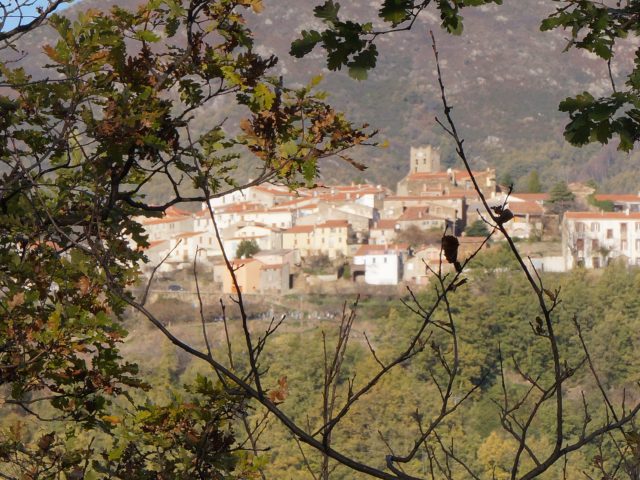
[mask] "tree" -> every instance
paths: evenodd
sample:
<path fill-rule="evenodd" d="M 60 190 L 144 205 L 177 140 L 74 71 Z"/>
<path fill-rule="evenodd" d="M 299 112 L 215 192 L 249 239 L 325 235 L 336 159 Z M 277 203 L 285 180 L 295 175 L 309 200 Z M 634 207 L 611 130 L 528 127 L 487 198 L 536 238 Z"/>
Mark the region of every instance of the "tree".
<path fill-rule="evenodd" d="M 532 170 L 529 174 L 527 178 L 527 193 L 538 193 L 542 192 L 542 187 L 537 170 Z"/>
<path fill-rule="evenodd" d="M 255 240 L 242 240 L 239 244 L 236 250 L 236 258 L 250 258 L 260 251 L 260 248 Z"/>
<path fill-rule="evenodd" d="M 268 72 L 278 59 L 257 55 L 243 15 L 245 9 L 262 10 L 260 1 L 173 2 L 168 0 L 141 5 L 134 13 L 115 6 L 109 13 L 90 10 L 73 21 L 50 13 L 59 2 L 44 10 L 37 21 L 2 34 L 7 42 L 47 18 L 58 38 L 44 48 L 54 80 L 31 77 L 8 56 L 0 65 L 3 88 L 0 145 L 2 188 L 0 192 L 0 311 L 0 381 L 3 409 L 19 408 L 38 418 L 69 422 L 69 432 L 105 432 L 117 439 L 100 450 L 85 444 L 65 455 L 56 436 L 28 445 L 25 436 L 2 436 L 2 462 L 20 478 L 33 468 L 76 475 L 89 468 L 96 474 L 115 476 L 112 459 L 143 477 L 147 453 L 135 460 L 133 452 L 146 452 L 158 441 L 175 450 L 186 471 L 177 476 L 178 465 L 168 466 L 160 456 L 150 463 L 171 478 L 193 478 L 191 458 L 206 476 L 214 471 L 206 466 L 210 448 L 215 449 L 220 474 L 232 474 L 240 464 L 243 453 L 229 432 L 229 441 L 219 431 L 223 424 L 242 417 L 247 397 L 240 391 L 231 392 L 222 376 L 221 385 L 202 384 L 203 408 L 181 413 L 178 403 L 166 406 L 145 402 L 145 391 L 151 387 L 139 376 L 139 368 L 120 357 L 119 347 L 127 333 L 121 322 L 126 308 L 133 304 L 144 311 L 145 300 L 137 304 L 129 288 L 140 281 L 140 266 L 148 243 L 139 218 L 160 215 L 173 204 L 204 201 L 247 186 L 275 179 L 292 187 L 314 183 L 320 161 L 336 153 L 349 162 L 344 150 L 367 141 L 371 132 L 356 127 L 323 100 L 324 94 L 313 91 L 319 79 L 294 90 Z M 193 120 L 218 98 L 232 97 L 242 118 L 228 134 L 223 120 L 195 129 Z M 239 159 L 250 155 L 257 163 L 251 183 L 240 183 L 233 174 Z M 145 190 L 151 182 L 161 185 L 171 194 L 162 204 L 146 201 Z M 135 432 L 145 423 L 157 434 L 126 439 L 117 433 L 120 424 Z M 198 438 L 197 447 L 166 443 L 181 432 Z M 121 412 L 125 397 L 133 403 Z M 174 418 L 175 425 L 164 425 L 165 418 Z"/>
<path fill-rule="evenodd" d="M 200 344 L 183 339 L 145 306 L 149 283 L 140 297 L 129 288 L 141 280 L 139 267 L 147 241 L 137 217 L 159 215 L 174 203 L 204 202 L 222 246 L 211 198 L 273 178 L 292 187 L 314 183 L 320 160 L 334 154 L 350 162 L 344 151 L 370 139 L 366 127 L 356 128 L 312 91 L 315 83 L 293 90 L 267 75 L 276 58 L 257 55 L 242 9 L 262 10 L 260 0 L 177 3 L 169 0 L 142 5 L 135 14 L 116 7 L 109 14 L 89 11 L 73 22 L 53 15 L 50 20 L 60 39 L 44 49 L 59 76 L 49 81 L 31 78 L 22 70 L 4 62 L 1 72 L 9 94 L 0 98 L 3 108 L 0 156 L 5 165 L 0 200 L 0 310 L 0 366 L 4 408 L 15 406 L 42 420 L 45 412 L 66 423 L 63 436 L 50 432 L 30 441 L 15 428 L 1 438 L 2 475 L 11 477 L 57 476 L 113 478 L 259 476 L 258 453 L 263 421 L 248 422 L 248 411 L 277 420 L 294 438 L 305 461 L 310 450 L 319 454 L 318 475 L 327 480 L 335 462 L 378 479 L 413 479 L 426 463 L 447 479 L 455 475 L 478 477 L 471 459 L 460 457 L 447 422 L 471 403 L 470 399 L 494 376 L 502 390 L 497 406 L 499 424 L 517 446 L 514 455 L 499 462 L 512 478 L 535 479 L 566 459 L 567 455 L 609 435 L 620 447 L 621 464 L 625 465 L 638 432 L 633 423 L 640 405 L 614 405 L 598 374 L 576 318 L 574 334 L 557 334 L 559 292 L 528 268 L 504 225 L 511 217 L 490 207 L 476 182 L 446 98 L 443 80 L 438 68 L 445 118 L 441 123 L 451 137 L 484 206 L 490 229 L 488 237 L 501 233 L 535 301 L 526 309 L 531 328 L 521 352 L 540 349 L 539 365 L 524 365 L 513 355 L 511 366 L 520 379 L 512 383 L 501 350 L 486 372 L 467 359 L 452 299 L 469 287 L 469 267 L 482 246 L 466 258 L 458 258 L 457 243 L 449 242 L 445 258 L 459 265 L 453 273 L 432 270 L 434 290 L 424 299 L 409 293 L 405 306 L 413 313 L 402 341 L 380 353 L 364 334 L 370 368 L 356 379 L 347 362 L 358 302 L 345 306 L 332 334 L 322 336 L 320 378 L 312 387 L 322 395 L 315 414 L 295 419 L 285 405 L 291 388 L 286 376 L 274 377 L 265 363 L 265 350 L 282 321 L 273 320 L 262 334 L 249 327 L 249 314 L 232 264 L 223 249 L 223 257 L 234 286 L 241 336 L 233 342 L 222 301 L 226 351 L 211 343 L 200 290 L 197 257 L 193 267 L 201 324 Z M 340 431 L 363 400 L 403 369 L 423 367 L 422 380 L 436 396 L 427 413 L 417 410 L 406 421 L 416 441 L 396 447 L 380 434 L 390 453 L 379 459 L 365 458 L 338 443 Z M 132 308 L 178 348 L 204 365 L 207 374 L 163 404 L 150 402 L 136 366 L 121 358 L 119 348 L 126 333 L 120 322 L 126 308 Z M 192 121 L 202 108 L 224 95 L 231 96 L 246 118 L 238 122 L 239 135 L 227 132 L 223 121 L 197 132 Z M 575 406 L 562 393 L 581 367 L 591 372 L 596 389 Z M 352 38 L 326 37 L 323 41 L 339 63 L 345 48 L 369 48 L 352 66 L 353 73 L 376 51 Z M 259 174 L 243 185 L 233 176 L 234 162 L 246 153 L 254 155 Z M 459 7 L 488 3 L 470 0 L 453 4 L 439 2 L 446 28 L 459 30 Z M 532 443 L 531 428 L 550 409 L 550 446 Z M 145 200 L 144 187 L 154 180 L 164 182 L 172 196 L 160 205 Z M 597 395 L 607 414 L 594 420 L 592 401 Z M 397 10 L 384 14 L 399 24 L 410 17 Z M 333 11 L 319 11 L 337 26 L 337 6 Z M 567 409 L 579 420 L 569 429 Z M 578 341 L 581 361 L 571 355 Z M 497 464 L 482 452 L 485 465 Z M 243 440 L 236 441 L 236 433 L 244 427 Z M 509 301 L 509 284 L 501 298 Z"/>
<path fill-rule="evenodd" d="M 550 210 L 554 213 L 560 214 L 572 208 L 574 204 L 575 196 L 569 189 L 566 183 L 561 181 L 556 183 L 549 192 L 549 198 Z"/>
<path fill-rule="evenodd" d="M 475 220 L 472 224 L 468 226 L 465 230 L 466 235 L 474 237 L 485 237 L 490 233 L 485 222 L 481 220 Z"/>

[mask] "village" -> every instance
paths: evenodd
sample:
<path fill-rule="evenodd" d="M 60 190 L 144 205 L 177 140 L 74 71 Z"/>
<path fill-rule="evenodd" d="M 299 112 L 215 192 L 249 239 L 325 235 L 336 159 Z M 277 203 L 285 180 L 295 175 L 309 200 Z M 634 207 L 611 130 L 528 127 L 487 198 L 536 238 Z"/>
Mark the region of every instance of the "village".
<path fill-rule="evenodd" d="M 143 267 L 148 273 L 155 268 L 166 275 L 192 267 L 196 258 L 201 265 L 210 267 L 214 282 L 222 293 L 235 293 L 236 288 L 223 257 L 223 249 L 235 272 L 237 284 L 244 294 L 286 294 L 292 291 L 308 291 L 318 285 L 341 281 L 377 286 L 407 285 L 417 287 L 428 284 L 433 271 L 446 271 L 452 268 L 442 256 L 440 240 L 444 232 L 459 237 L 459 256 L 463 259 L 479 248 L 491 248 L 502 240 L 496 235 L 493 243 L 485 241 L 485 236 L 475 235 L 472 227 L 484 224 L 483 207 L 468 172 L 458 169 L 441 169 L 439 151 L 431 146 L 410 147 L 409 172 L 398 184 L 395 192 L 383 186 L 366 184 L 328 185 L 293 191 L 286 186 L 263 184 L 232 192 L 210 201 L 216 224 L 212 222 L 209 205 L 194 213 L 171 207 L 162 218 L 140 218 L 148 237 L 149 246 L 144 250 L 149 262 Z M 568 184 L 574 199 L 571 211 L 559 212 L 549 193 L 509 193 L 509 187 L 497 183 L 495 168 L 472 172 L 490 206 L 507 207 L 514 217 L 504 224 L 512 238 L 527 243 L 536 242 L 544 247 L 530 256 L 532 265 L 540 271 L 563 272 L 578 267 L 601 268 L 614 259 L 620 259 L 629 265 L 640 265 L 640 195 L 596 194 L 593 188 L 583 184 Z"/>

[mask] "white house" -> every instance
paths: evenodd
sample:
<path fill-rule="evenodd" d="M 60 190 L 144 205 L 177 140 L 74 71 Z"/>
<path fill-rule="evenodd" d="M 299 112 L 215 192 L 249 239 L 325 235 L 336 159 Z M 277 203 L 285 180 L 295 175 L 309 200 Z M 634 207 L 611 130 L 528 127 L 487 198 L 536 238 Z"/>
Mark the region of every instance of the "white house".
<path fill-rule="evenodd" d="M 631 265 L 640 265 L 640 213 L 608 212 L 568 212 L 564 214 L 562 233 L 562 247 L 565 264 L 568 269 L 581 265 L 587 268 L 598 268 L 607 264 L 610 260 L 619 258 Z"/>
<path fill-rule="evenodd" d="M 355 254 L 353 262 L 354 266 L 364 266 L 364 282 L 371 285 L 396 285 L 401 281 L 403 270 L 403 255 L 406 251 L 406 245 L 362 245 Z"/>

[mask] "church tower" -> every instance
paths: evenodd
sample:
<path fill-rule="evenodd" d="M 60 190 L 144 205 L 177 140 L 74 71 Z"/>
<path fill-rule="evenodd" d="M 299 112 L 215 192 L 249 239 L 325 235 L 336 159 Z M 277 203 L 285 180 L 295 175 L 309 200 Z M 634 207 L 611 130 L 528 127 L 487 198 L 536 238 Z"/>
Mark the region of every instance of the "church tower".
<path fill-rule="evenodd" d="M 410 150 L 410 173 L 432 173 L 440 171 L 440 155 L 439 150 L 429 145 L 425 146 L 415 147 L 412 146 Z"/>

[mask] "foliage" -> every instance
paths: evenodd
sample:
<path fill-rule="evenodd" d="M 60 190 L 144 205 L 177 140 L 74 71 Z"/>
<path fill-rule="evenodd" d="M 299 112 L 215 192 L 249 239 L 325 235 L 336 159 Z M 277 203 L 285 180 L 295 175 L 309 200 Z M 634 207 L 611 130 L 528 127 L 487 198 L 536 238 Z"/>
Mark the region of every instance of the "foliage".
<path fill-rule="evenodd" d="M 527 178 L 527 193 L 538 193 L 542 192 L 542 187 L 537 170 L 532 170 L 529 174 Z"/>
<path fill-rule="evenodd" d="M 326 25 L 326 29 L 320 32 L 315 30 L 301 31 L 301 37 L 292 43 L 290 53 L 297 57 L 304 57 L 319 44 L 327 53 L 327 67 L 331 70 L 339 70 L 344 66 L 348 67 L 350 76 L 360 80 L 367 79 L 367 72 L 376 66 L 378 52 L 375 41 L 379 34 L 388 33 L 375 29 L 372 22 L 361 23 L 351 20 L 342 20 L 339 14 L 340 4 L 332 0 L 328 0 L 314 9 L 314 15 Z M 429 6 L 431 0 L 384 0 L 377 12 L 379 19 L 393 31 L 409 29 L 420 13 Z M 466 0 L 460 1 L 439 0 L 435 2 L 442 21 L 442 27 L 451 33 L 460 34 L 463 28 L 461 10 L 466 7 L 494 3 L 502 3 L 501 0 Z"/>
<path fill-rule="evenodd" d="M 256 241 L 252 239 L 253 240 L 242 240 L 238 245 L 236 252 L 236 258 L 250 258 L 260 251 L 260 249 Z"/>
<path fill-rule="evenodd" d="M 325 274 L 332 273 L 336 270 L 333 265 L 329 257 L 325 254 L 319 254 L 306 257 L 304 260 L 303 270 L 307 273 L 314 274 Z"/>
<path fill-rule="evenodd" d="M 414 248 L 425 245 L 434 244 L 439 244 L 443 234 L 442 230 L 438 229 L 431 229 L 425 230 L 421 229 L 415 225 L 411 225 L 404 229 L 397 231 L 395 239 L 396 243 L 405 243 Z"/>
<path fill-rule="evenodd" d="M 322 159 L 336 153 L 353 164 L 343 151 L 368 139 L 370 133 L 356 127 L 324 101 L 325 94 L 314 90 L 318 80 L 293 90 L 268 74 L 277 58 L 257 54 L 243 11 L 261 11 L 260 0 L 220 0 L 208 3 L 156 0 L 130 11 L 115 6 L 110 12 L 86 11 L 73 20 L 55 15 L 48 16 L 56 38 L 44 47 L 49 70 L 37 74 L 56 79 L 42 82 L 11 62 L 0 61 L 1 96 L 0 151 L 2 186 L 0 193 L 0 383 L 3 410 L 16 407 L 44 419 L 73 420 L 79 427 L 115 435 L 123 445 L 114 414 L 121 402 L 135 398 L 144 404 L 146 384 L 137 366 L 121 357 L 122 343 L 127 334 L 121 322 L 126 307 L 135 300 L 129 289 L 139 283 L 143 248 L 149 244 L 139 220 L 145 216 L 160 216 L 169 206 L 182 202 L 201 202 L 241 187 L 234 177 L 234 162 L 243 154 L 260 162 L 255 182 L 276 179 L 291 186 L 314 183 Z M 165 435 L 178 439 L 188 433 L 180 428 L 211 432 L 217 458 L 224 460 L 223 450 L 230 454 L 233 433 L 223 433 L 223 416 L 209 417 L 213 425 L 201 423 L 208 420 L 178 403 L 165 407 L 143 407 L 158 423 L 158 442 Z M 221 123 L 196 133 L 192 119 L 221 97 L 234 97 L 236 110 L 245 118 L 228 133 Z M 159 182 L 171 194 L 162 204 L 150 203 L 142 193 L 149 182 Z M 60 468 L 70 467 L 60 447 L 33 455 L 34 463 L 46 456 Z M 9 445 L 9 461 L 22 463 L 22 441 L 14 435 Z M 207 451 L 196 454 L 205 476 L 212 473 Z M 175 458 L 185 458 L 188 446 L 175 444 L 152 448 L 175 448 Z M 176 472 L 177 464 L 165 463 L 167 477 L 192 475 Z M 75 468 L 92 453 L 84 447 Z M 130 424 L 131 431 L 145 432 L 143 426 Z M 160 425 L 172 415 L 177 424 Z M 226 399 L 227 409 L 235 408 L 235 400 Z M 182 415 L 170 412 L 185 407 Z M 218 415 L 209 403 L 210 415 Z"/>
<path fill-rule="evenodd" d="M 549 191 L 549 205 L 548 210 L 552 213 L 559 214 L 571 209 L 573 207 L 575 196 L 569 189 L 566 183 L 561 181 L 556 183 Z"/>
<path fill-rule="evenodd" d="M 485 222 L 481 220 L 476 220 L 465 229 L 465 234 L 469 236 L 476 237 L 485 237 L 490 233 Z"/>

